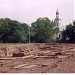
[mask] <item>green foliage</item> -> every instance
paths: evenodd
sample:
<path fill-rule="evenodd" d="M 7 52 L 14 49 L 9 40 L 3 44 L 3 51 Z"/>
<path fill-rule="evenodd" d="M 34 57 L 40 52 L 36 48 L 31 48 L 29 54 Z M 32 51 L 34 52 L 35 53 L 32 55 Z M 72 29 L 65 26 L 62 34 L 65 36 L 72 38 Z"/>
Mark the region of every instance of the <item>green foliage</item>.
<path fill-rule="evenodd" d="M 12 20 L 8 18 L 3 18 L 5 19 L 1 18 L 0 21 L 0 42 L 3 43 L 17 43 L 28 42 L 29 38 L 29 26 L 25 23 L 21 23 L 15 20 Z M 31 36 L 30 34 L 31 40 L 31 42 L 35 42 L 39 43 L 48 42 L 46 43 L 50 42 L 53 42 L 53 38 L 55 33 L 58 33 L 59 29 L 55 27 L 57 26 L 56 25 L 55 22 L 50 20 L 46 17 L 44 18 L 38 18 L 36 22 L 35 20 L 35 22 L 31 24 L 30 30 L 31 32 L 30 31 Z"/>
<path fill-rule="evenodd" d="M 45 18 L 41 18 L 37 19 L 37 21 L 31 24 L 31 41 L 34 42 L 52 42 L 53 40 L 54 35 L 57 31 L 58 33 L 58 28 L 53 29 L 53 27 L 57 26 L 56 25 L 55 22 L 54 22 L 50 20 L 46 17 Z"/>
<path fill-rule="evenodd" d="M 5 43 L 9 42 L 10 44 L 10 42 L 14 43 L 21 42 L 26 42 L 28 33 L 28 25 L 24 23 L 23 24 L 17 21 L 9 19 L 10 18 L 4 18 L 6 19 L 1 18 L 0 21 L 0 42 L 7 42 Z"/>
<path fill-rule="evenodd" d="M 74 20 L 73 24 L 71 24 L 67 25 L 65 30 L 62 31 L 62 41 L 61 39 L 62 42 L 75 43 L 75 22 Z"/>

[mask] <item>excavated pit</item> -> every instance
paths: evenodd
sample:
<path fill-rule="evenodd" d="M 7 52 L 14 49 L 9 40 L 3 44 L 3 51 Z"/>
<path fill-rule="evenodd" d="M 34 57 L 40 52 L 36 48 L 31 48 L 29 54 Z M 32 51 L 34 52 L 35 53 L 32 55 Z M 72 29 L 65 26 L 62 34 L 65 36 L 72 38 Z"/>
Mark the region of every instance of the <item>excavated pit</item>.
<path fill-rule="evenodd" d="M 58 44 L 42 43 L 35 43 L 33 44 L 26 44 L 8 45 L 0 46 L 0 72 L 3 73 L 7 72 L 10 73 L 56 73 L 54 72 L 59 73 L 68 73 L 66 72 L 70 73 L 74 73 L 75 71 L 75 44 Z"/>

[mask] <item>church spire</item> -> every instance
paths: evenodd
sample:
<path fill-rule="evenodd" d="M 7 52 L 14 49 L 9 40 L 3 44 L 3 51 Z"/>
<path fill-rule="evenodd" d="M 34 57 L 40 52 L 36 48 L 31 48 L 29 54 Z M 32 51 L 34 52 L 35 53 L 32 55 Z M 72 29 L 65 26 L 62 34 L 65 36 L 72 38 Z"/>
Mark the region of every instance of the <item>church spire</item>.
<path fill-rule="evenodd" d="M 59 15 L 59 12 L 57 8 L 56 15 Z"/>
<path fill-rule="evenodd" d="M 56 15 L 55 22 L 57 27 L 59 28 L 59 20 L 60 22 L 59 16 L 59 12 L 57 8 Z"/>

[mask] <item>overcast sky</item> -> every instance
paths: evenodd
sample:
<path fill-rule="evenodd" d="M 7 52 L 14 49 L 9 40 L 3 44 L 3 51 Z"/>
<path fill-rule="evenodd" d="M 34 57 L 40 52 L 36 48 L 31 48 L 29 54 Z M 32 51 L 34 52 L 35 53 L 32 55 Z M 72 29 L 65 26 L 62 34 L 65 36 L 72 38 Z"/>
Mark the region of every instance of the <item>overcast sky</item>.
<path fill-rule="evenodd" d="M 54 20 L 56 16 L 55 13 L 56 15 L 56 11 L 58 8 L 60 15 L 61 21 L 61 25 L 63 25 L 68 24 L 74 20 L 74 0 L 0 0 L 0 18 L 9 18 L 17 20 L 21 22 L 24 22 L 29 24 L 35 21 L 37 18 L 42 17 L 48 17 L 49 19 Z"/>

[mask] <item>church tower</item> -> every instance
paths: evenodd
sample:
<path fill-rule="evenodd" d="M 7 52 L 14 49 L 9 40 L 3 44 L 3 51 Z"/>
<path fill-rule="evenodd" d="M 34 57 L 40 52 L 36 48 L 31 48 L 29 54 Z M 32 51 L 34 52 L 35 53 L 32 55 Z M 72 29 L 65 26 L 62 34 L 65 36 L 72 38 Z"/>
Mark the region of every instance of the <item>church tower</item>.
<path fill-rule="evenodd" d="M 60 28 L 58 27 L 60 27 L 60 21 L 61 19 L 59 17 L 59 11 L 57 9 L 56 13 L 56 17 L 54 21 L 55 21 L 56 25 L 55 29 L 56 28 L 59 28 L 59 30 L 59 32 L 57 33 L 55 33 L 54 37 L 55 43 L 59 37 L 59 41 L 61 39 L 60 35 L 61 36 Z"/>
<path fill-rule="evenodd" d="M 60 28 L 59 27 L 60 23 L 59 15 L 59 11 L 57 9 L 56 14 L 56 18 L 55 19 L 56 27 Z"/>

